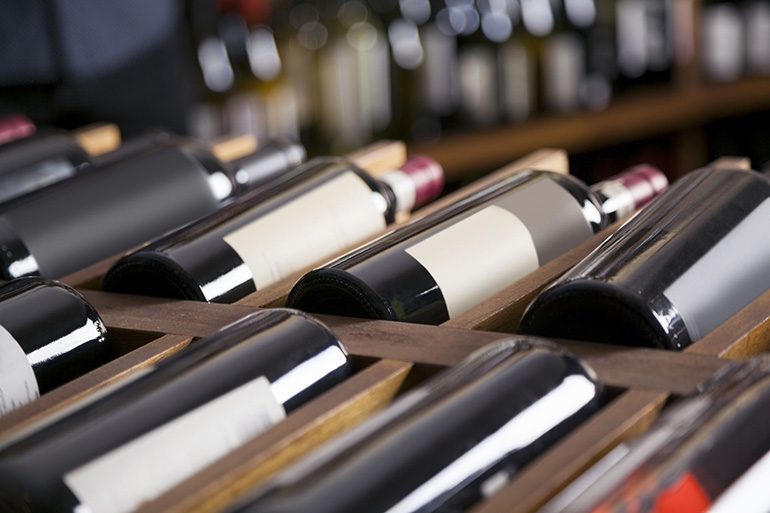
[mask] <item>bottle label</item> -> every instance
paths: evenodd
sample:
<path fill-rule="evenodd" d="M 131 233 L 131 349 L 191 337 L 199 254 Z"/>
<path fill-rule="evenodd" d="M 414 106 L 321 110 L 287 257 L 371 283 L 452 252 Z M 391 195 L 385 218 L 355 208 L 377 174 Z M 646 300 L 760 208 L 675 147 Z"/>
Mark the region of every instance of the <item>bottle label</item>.
<path fill-rule="evenodd" d="M 405 250 L 427 269 L 438 285 L 444 297 L 450 318 L 455 317 L 538 267 L 537 253 L 531 236 L 527 228 L 516 215 L 498 206 L 490 206 Z"/>
<path fill-rule="evenodd" d="M 285 417 L 285 411 L 272 394 L 269 381 L 264 377 L 260 377 L 85 464 L 64 475 L 64 482 L 91 513 L 125 513 L 135 510 L 143 502 L 156 498 L 164 492 L 245 443 L 261 432 L 277 423 Z"/>
<path fill-rule="evenodd" d="M 23 349 L 10 333 L 0 325 L 0 416 L 20 407 L 34 400 L 39 397 L 39 388 L 32 368 Z"/>
<path fill-rule="evenodd" d="M 770 221 L 770 200 L 765 200 L 663 292 L 666 297 L 680 314 L 690 336 L 692 342 L 699 340 L 749 303 L 770 288 L 770 273 L 766 272 L 767 262 L 770 257 L 770 237 L 763 236 Z"/>
<path fill-rule="evenodd" d="M 591 236 L 593 232 L 585 218 L 578 203 L 572 195 L 550 179 L 542 179 L 516 190 L 487 207 L 418 242 L 405 250 L 427 270 L 439 286 L 445 301 L 450 319 L 455 317 L 520 279 L 543 264 Z"/>
<path fill-rule="evenodd" d="M 295 272 L 306 268 L 322 260 L 336 255 L 376 234 L 386 227 L 384 215 L 387 205 L 377 205 L 378 196 L 354 171 L 349 171 L 319 186 L 288 203 L 225 236 L 224 241 L 229 244 L 251 270 L 255 286 L 259 290 Z"/>

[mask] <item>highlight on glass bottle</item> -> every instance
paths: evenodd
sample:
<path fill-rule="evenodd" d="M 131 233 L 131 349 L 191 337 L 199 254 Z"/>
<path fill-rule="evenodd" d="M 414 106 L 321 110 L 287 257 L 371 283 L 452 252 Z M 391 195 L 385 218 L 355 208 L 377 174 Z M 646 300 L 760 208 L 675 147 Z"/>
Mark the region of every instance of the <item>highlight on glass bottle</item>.
<path fill-rule="evenodd" d="M 640 513 L 711 512 L 753 512 L 766 511 L 769 504 L 765 480 L 760 476 L 767 468 L 770 451 L 770 436 L 764 427 L 767 408 L 770 404 L 770 368 L 765 357 L 730 363 L 691 395 L 680 399 L 666 409 L 650 428 L 642 434 L 621 443 L 586 471 L 541 509 L 542 513 L 582 513 L 597 512 L 618 513 L 632 509 Z"/>
<path fill-rule="evenodd" d="M 401 168 L 387 172 L 375 178 L 345 159 L 330 157 L 315 158 L 297 170 L 296 175 L 304 180 L 285 183 L 294 186 L 259 190 L 238 200 L 219 212 L 125 256 L 109 269 L 103 278 L 102 288 L 115 291 L 225 303 L 232 302 L 375 237 L 395 221 L 397 216 L 406 214 L 435 198 L 443 187 L 443 168 L 430 157 L 418 155 L 410 157 Z"/>
<path fill-rule="evenodd" d="M 0 416 L 36 400 L 41 395 L 82 375 L 106 363 L 110 355 L 108 333 L 102 320 L 91 304 L 77 291 L 62 283 L 35 277 L 24 277 L 0 284 Z"/>
<path fill-rule="evenodd" d="M 92 394 L 67 407 L 66 413 L 49 416 L 0 441 L 0 509 L 5 512 L 44 511 L 54 513 L 89 511 L 129 512 L 149 501 L 283 420 L 291 412 L 352 374 L 352 359 L 335 335 L 324 325 L 302 313 L 284 308 L 253 313 L 209 336 L 194 340 L 190 345 L 152 365 L 128 375 L 103 392 Z"/>
<path fill-rule="evenodd" d="M 0 215 L 0 239 L 6 250 L 0 254 L 0 274 L 5 280 L 29 274 L 58 279 L 106 258 L 119 254 L 215 211 L 256 185 L 277 178 L 305 159 L 304 148 L 294 141 L 286 138 L 276 138 L 243 155 L 232 154 L 232 161 L 224 162 L 217 157 L 217 148 L 204 145 L 197 141 L 173 137 L 163 139 L 150 148 L 108 165 L 66 180 L 54 187 L 45 189 L 3 209 Z"/>
<path fill-rule="evenodd" d="M 703 168 L 691 172 L 677 180 L 668 191 L 654 200 L 641 213 L 624 224 L 594 251 L 538 295 L 528 307 L 521 321 L 519 332 L 544 336 L 628 345 L 651 346 L 679 350 L 703 338 L 753 300 L 770 288 L 770 274 L 767 262 L 770 255 L 770 242 L 763 235 L 765 226 L 770 220 L 770 180 L 760 173 L 739 169 Z"/>
<path fill-rule="evenodd" d="M 628 216 L 667 187 L 665 175 L 651 166 L 637 166 L 591 188 L 573 177 L 531 169 L 505 178 L 437 212 L 427 215 L 302 276 L 289 293 L 286 305 L 312 312 L 430 324 L 439 324 L 456 317 L 587 239 L 613 221 Z"/>
<path fill-rule="evenodd" d="M 481 348 L 456 366 L 442 372 L 398 398 L 390 405 L 285 469 L 237 501 L 227 513 L 305 512 L 314 511 L 320 513 L 408 511 L 463 511 L 481 499 L 492 495 L 530 461 L 585 420 L 602 405 L 605 390 L 590 368 L 570 353 L 548 342 L 517 337 Z"/>

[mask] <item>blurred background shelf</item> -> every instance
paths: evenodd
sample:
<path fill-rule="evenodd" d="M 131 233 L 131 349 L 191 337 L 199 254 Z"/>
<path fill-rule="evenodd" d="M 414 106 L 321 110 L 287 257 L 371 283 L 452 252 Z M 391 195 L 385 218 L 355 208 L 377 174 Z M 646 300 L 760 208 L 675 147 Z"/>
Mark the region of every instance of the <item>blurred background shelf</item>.
<path fill-rule="evenodd" d="M 770 77 L 752 77 L 725 84 L 705 84 L 690 88 L 650 91 L 616 101 L 605 110 L 534 119 L 521 124 L 488 131 L 446 137 L 435 143 L 416 143 L 408 146 L 410 153 L 427 153 L 435 157 L 443 166 L 450 180 L 463 179 L 475 169 L 494 168 L 544 146 L 564 148 L 571 154 L 578 154 L 694 128 L 724 118 L 748 114 L 770 109 Z M 690 155 L 694 165 L 704 165 L 709 158 L 708 154 L 698 156 Z M 668 174 L 676 177 L 689 170 L 685 167 Z"/>

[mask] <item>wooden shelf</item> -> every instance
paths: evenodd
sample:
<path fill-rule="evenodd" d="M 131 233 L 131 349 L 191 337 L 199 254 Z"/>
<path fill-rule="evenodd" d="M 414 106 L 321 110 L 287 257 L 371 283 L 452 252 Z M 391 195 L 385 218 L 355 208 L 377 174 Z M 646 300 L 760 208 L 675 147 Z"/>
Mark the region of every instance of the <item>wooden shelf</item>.
<path fill-rule="evenodd" d="M 572 266 L 606 237 L 612 226 L 442 327 L 326 316 L 317 316 L 341 339 L 355 359 L 358 371 L 349 379 L 292 413 L 282 422 L 144 506 L 139 513 L 219 512 L 232 498 L 274 474 L 288 464 L 387 405 L 402 392 L 439 370 L 453 365 L 481 346 L 511 337 L 523 309 L 535 293 Z M 602 383 L 612 391 L 612 400 L 594 416 L 521 471 L 502 491 L 476 506 L 474 513 L 532 512 L 622 440 L 647 428 L 671 398 L 689 393 L 727 363 L 726 357 L 749 357 L 767 348 L 770 328 L 770 293 L 764 294 L 708 336 L 681 353 L 660 350 L 555 340 L 592 365 Z M 258 309 L 281 304 L 293 282 L 286 279 L 235 304 L 224 305 L 126 295 L 96 290 L 93 286 L 108 262 L 103 262 L 67 278 L 94 305 L 117 342 L 119 357 L 110 363 L 47 394 L 30 404 L 0 418 L 0 439 L 94 391 L 185 347 L 195 338 L 205 336 Z M 565 171 L 566 154 L 559 150 L 541 150 L 510 165 L 485 181 L 535 165 Z M 481 184 L 475 182 L 422 211 L 419 217 L 478 188 Z"/>
<path fill-rule="evenodd" d="M 450 181 L 464 178 L 468 170 L 491 169 L 543 147 L 563 148 L 569 153 L 589 151 L 698 126 L 727 116 L 739 115 L 770 108 L 770 77 L 749 77 L 732 83 L 701 85 L 652 91 L 617 100 L 603 111 L 578 113 L 573 115 L 546 117 L 495 130 L 444 137 L 440 142 L 427 144 L 413 144 L 408 147 L 409 153 L 427 153 L 437 159 L 444 167 Z"/>

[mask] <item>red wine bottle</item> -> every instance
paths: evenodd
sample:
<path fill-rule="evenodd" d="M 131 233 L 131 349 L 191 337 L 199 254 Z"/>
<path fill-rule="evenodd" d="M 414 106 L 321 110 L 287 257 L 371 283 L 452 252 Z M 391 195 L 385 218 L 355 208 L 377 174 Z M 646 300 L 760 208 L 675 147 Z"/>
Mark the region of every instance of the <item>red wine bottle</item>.
<path fill-rule="evenodd" d="M 682 349 L 703 337 L 770 287 L 770 277 L 766 263 L 770 248 L 763 235 L 765 226 L 770 220 L 770 180 L 757 172 L 732 169 L 703 168 L 687 174 L 614 233 L 593 252 L 536 297 L 524 313 L 519 330 L 523 333 L 608 343 Z"/>
<path fill-rule="evenodd" d="M 445 209 L 394 231 L 325 265 L 302 276 L 289 293 L 287 305 L 310 312 L 431 324 L 439 324 L 459 315 L 607 226 L 609 216 L 601 207 L 608 207 L 613 217 L 625 212 L 624 200 L 633 209 L 648 197 L 630 192 L 626 184 L 638 182 L 637 190 L 646 189 L 651 194 L 659 192 L 660 185 L 667 183 L 661 172 L 649 167 L 639 167 L 616 179 L 614 187 L 605 182 L 593 190 L 575 178 L 543 171 L 525 171 L 498 182 Z"/>
<path fill-rule="evenodd" d="M 36 128 L 34 124 L 29 118 L 22 114 L 10 114 L 0 118 L 0 144 L 3 144 L 13 140 L 29 136 L 35 132 Z"/>
<path fill-rule="evenodd" d="M 42 511 L 53 513 L 96 512 L 128 512 L 165 491 L 282 420 L 290 412 L 351 374 L 352 360 L 340 342 L 324 325 L 298 312 L 281 309 L 254 313 L 210 336 L 193 342 L 190 346 L 135 375 L 123 379 L 111 389 L 75 404 L 66 414 L 47 419 L 0 443 L 0 509 L 5 512 Z"/>
<path fill-rule="evenodd" d="M 434 160 L 424 156 L 410 158 L 403 167 L 375 179 L 348 161 L 336 158 L 318 158 L 312 160 L 297 172 L 314 177 L 264 201 L 267 194 L 256 194 L 242 198 L 217 214 L 161 239 L 122 258 L 105 274 L 102 285 L 105 290 L 224 303 L 233 302 L 280 279 L 337 254 L 376 235 L 394 221 L 397 212 L 408 212 L 437 196 L 443 184 L 443 170 Z"/>
<path fill-rule="evenodd" d="M 604 393 L 592 370 L 569 353 L 554 345 L 518 338 L 482 348 L 455 367 L 447 370 L 401 397 L 388 407 L 286 469 L 242 499 L 228 513 L 306 512 L 329 513 L 420 511 L 463 511 L 483 497 L 492 494 L 529 462 L 587 418 L 602 405 Z"/>
<path fill-rule="evenodd" d="M 105 363 L 109 354 L 107 331 L 97 312 L 77 291 L 61 283 L 34 277 L 24 277 L 0 285 L 0 416 L 34 400 L 39 396 Z"/>
<path fill-rule="evenodd" d="M 299 163 L 305 157 L 303 148 L 293 141 L 277 139 L 242 159 L 226 164 L 221 161 L 208 149 L 191 142 L 171 141 L 134 157 L 73 178 L 57 186 L 42 191 L 0 211 L 0 242 L 7 250 L 0 254 L 0 276 L 7 279 L 25 275 L 38 275 L 48 278 L 59 278 L 108 257 L 130 249 L 213 212 L 252 185 L 251 179 L 265 180 L 279 176 Z"/>
<path fill-rule="evenodd" d="M 541 513 L 618 513 L 632 511 L 643 513 L 697 513 L 707 511 L 718 497 L 720 501 L 728 487 L 756 464 L 767 464 L 761 461 L 770 449 L 770 437 L 764 419 L 770 403 L 770 378 L 766 362 L 756 359 L 730 364 L 702 386 L 700 390 L 674 404 L 644 433 L 623 443 L 611 451 L 541 509 Z M 766 500 L 766 479 L 754 493 Z M 751 511 L 733 502 L 733 508 L 721 511 Z"/>

